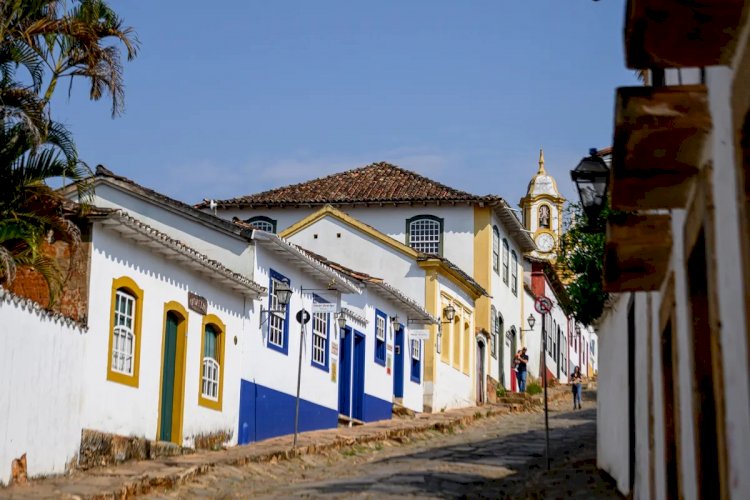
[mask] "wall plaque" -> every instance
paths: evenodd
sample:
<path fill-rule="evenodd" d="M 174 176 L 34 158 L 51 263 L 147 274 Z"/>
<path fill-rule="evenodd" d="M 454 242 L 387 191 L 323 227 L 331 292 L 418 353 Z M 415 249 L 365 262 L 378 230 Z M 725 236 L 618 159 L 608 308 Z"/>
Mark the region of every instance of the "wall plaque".
<path fill-rule="evenodd" d="M 191 310 L 203 315 L 207 315 L 207 299 L 194 293 L 190 292 L 188 294 L 188 308 Z"/>

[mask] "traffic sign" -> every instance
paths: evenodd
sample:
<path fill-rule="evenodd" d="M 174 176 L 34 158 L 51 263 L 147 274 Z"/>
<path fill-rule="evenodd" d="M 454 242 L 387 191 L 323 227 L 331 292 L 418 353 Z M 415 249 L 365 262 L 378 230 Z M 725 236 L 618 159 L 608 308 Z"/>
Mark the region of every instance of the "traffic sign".
<path fill-rule="evenodd" d="M 310 313 L 303 309 L 296 314 L 296 318 L 297 322 L 302 324 L 306 324 L 310 321 L 311 317 Z"/>
<path fill-rule="evenodd" d="M 539 296 L 535 301 L 535 310 L 540 314 L 550 313 L 553 308 L 552 300 L 545 296 Z"/>

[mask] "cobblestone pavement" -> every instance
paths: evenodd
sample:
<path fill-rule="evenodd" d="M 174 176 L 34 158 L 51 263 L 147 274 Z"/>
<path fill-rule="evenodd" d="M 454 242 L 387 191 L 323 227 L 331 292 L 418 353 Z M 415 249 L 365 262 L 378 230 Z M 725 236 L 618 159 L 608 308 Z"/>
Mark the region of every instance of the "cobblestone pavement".
<path fill-rule="evenodd" d="M 544 468 L 544 413 L 518 413 L 486 418 L 450 434 L 432 431 L 396 441 L 385 441 L 273 463 L 234 466 L 222 465 L 172 491 L 150 495 L 149 498 L 275 498 L 282 497 L 377 498 L 406 496 L 434 498 L 621 498 L 613 486 L 595 467 L 595 394 L 589 393 L 583 410 L 572 411 L 569 400 L 553 403 L 550 414 L 551 472 Z"/>

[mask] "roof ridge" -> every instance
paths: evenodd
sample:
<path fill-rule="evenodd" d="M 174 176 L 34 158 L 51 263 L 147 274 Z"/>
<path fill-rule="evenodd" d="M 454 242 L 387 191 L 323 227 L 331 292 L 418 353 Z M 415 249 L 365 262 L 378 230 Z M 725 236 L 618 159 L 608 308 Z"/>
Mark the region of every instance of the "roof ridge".
<path fill-rule="evenodd" d="M 276 204 L 280 205 L 300 203 L 324 204 L 336 203 L 394 202 L 425 201 L 483 201 L 497 197 L 478 195 L 452 187 L 419 173 L 385 161 L 379 161 L 360 167 L 350 169 L 301 182 L 286 185 L 255 193 L 222 200 L 213 200 L 205 199 L 194 206 L 198 208 L 207 208 L 212 201 L 222 208 L 233 206 Z M 362 180 L 347 185 L 346 181 L 351 179 Z"/>

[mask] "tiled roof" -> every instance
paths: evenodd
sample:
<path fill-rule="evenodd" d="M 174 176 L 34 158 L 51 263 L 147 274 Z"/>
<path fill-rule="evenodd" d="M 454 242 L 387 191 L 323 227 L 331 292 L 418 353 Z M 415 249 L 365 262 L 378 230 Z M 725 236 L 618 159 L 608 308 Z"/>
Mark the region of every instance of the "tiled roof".
<path fill-rule="evenodd" d="M 144 223 L 121 210 L 117 209 L 108 211 L 100 220 L 103 225 L 125 236 L 137 241 L 139 245 L 152 248 L 157 246 L 167 251 L 160 251 L 161 254 L 179 261 L 192 264 L 193 269 L 207 275 L 213 280 L 221 283 L 245 295 L 257 297 L 266 293 L 267 289 L 245 276 L 235 272 L 216 261 L 164 233 Z"/>
<path fill-rule="evenodd" d="M 466 202 L 492 201 L 498 198 L 493 196 L 478 196 L 452 188 L 413 172 L 385 162 L 379 162 L 363 167 L 296 184 L 236 198 L 216 201 L 218 208 L 242 208 L 278 206 L 300 204 L 306 205 L 378 203 L 445 202 Z M 209 200 L 205 200 L 196 207 L 206 209 L 209 205 Z"/>

